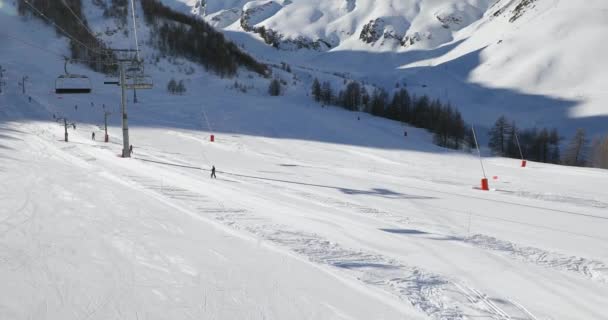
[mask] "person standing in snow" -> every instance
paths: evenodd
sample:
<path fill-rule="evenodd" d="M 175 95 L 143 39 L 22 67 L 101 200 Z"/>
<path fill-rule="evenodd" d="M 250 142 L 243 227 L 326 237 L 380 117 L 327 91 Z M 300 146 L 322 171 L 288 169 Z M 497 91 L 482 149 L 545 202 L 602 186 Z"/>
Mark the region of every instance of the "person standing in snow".
<path fill-rule="evenodd" d="M 95 132 L 92 132 L 92 140 L 95 140 Z"/>
<path fill-rule="evenodd" d="M 129 155 L 131 156 L 133 153 L 133 145 L 130 145 L 129 148 Z"/>
<path fill-rule="evenodd" d="M 216 171 L 215 166 L 212 166 L 211 172 L 211 176 L 212 180 L 214 177 L 216 180 Z"/>

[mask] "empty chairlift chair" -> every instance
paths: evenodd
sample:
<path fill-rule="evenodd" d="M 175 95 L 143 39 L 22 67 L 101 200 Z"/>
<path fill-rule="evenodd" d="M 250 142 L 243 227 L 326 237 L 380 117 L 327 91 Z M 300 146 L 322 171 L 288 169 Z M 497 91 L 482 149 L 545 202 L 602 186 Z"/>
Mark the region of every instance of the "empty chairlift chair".
<path fill-rule="evenodd" d="M 126 85 L 128 89 L 153 89 L 153 82 L 150 76 L 145 74 L 142 61 L 134 60 L 128 67 L 126 70 L 126 77 L 128 81 Z"/>
<path fill-rule="evenodd" d="M 75 74 L 70 74 L 67 70 L 68 59 L 67 58 L 64 66 L 65 74 L 58 76 L 55 82 L 55 94 L 89 94 L 92 90 L 92 86 L 91 81 L 88 76 Z"/>

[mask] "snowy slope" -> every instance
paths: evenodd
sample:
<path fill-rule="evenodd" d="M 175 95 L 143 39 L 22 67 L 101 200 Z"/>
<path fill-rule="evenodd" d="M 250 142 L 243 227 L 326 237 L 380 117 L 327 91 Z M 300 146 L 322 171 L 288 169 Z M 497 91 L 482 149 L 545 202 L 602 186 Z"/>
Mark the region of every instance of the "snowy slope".
<path fill-rule="evenodd" d="M 312 104 L 302 91 L 292 86 L 283 98 L 266 96 L 267 80 L 241 74 L 238 79 L 220 79 L 183 60 L 163 61 L 149 70 L 158 88 L 139 92 L 140 104 L 128 103 L 131 141 L 135 147 L 134 159 L 119 159 L 121 144 L 118 88 L 101 85 L 104 77 L 73 65 L 71 71 L 91 75 L 95 93 L 85 96 L 57 96 L 52 91 L 55 77 L 62 72 L 61 59 L 31 47 L 31 43 L 67 54 L 67 42 L 37 20 L 22 21 L 8 5 L 0 9 L 0 30 L 16 30 L 10 35 L 29 42 L 30 46 L 0 33 L 0 56 L 10 84 L 0 99 L 0 225 L 0 318 L 15 319 L 441 319 L 603 319 L 608 286 L 608 192 L 606 171 L 531 163 L 523 170 L 515 160 L 493 158 L 483 160 L 493 190 L 485 193 L 475 189 L 482 175 L 477 157 L 434 147 L 429 133 L 375 117 Z M 182 96 L 168 96 L 163 88 L 170 77 L 187 79 L 188 93 Z M 63 142 L 63 129 L 53 119 L 53 115 L 64 116 L 77 123 L 77 130 L 70 130 L 70 143 Z M 110 143 L 99 142 L 104 104 L 110 112 Z M 87 14 L 95 30 L 106 29 L 96 7 L 87 5 Z M 27 88 L 31 101 L 21 94 L 15 80 L 26 74 L 30 77 Z M 232 88 L 235 80 L 250 86 L 246 94 Z M 114 44 L 130 45 L 119 32 L 111 37 Z M 218 180 L 208 179 L 210 165 L 218 167 Z M 308 69 L 296 66 L 295 76 L 305 80 Z M 190 76 L 183 71 L 190 67 L 196 69 Z M 146 47 L 144 52 L 151 56 L 156 52 Z"/>
<path fill-rule="evenodd" d="M 558 127 L 564 136 L 571 136 L 576 127 L 583 127 L 593 134 L 606 132 L 608 94 L 602 86 L 608 73 L 608 47 L 603 39 L 608 36 L 608 3 L 598 0 L 581 2 L 562 0 L 451 0 L 447 1 L 419 0 L 354 0 L 332 1 L 310 0 L 275 1 L 227 1 L 205 0 L 206 10 L 197 13 L 217 27 L 224 28 L 227 34 L 259 58 L 276 62 L 283 61 L 320 71 L 348 73 L 350 77 L 390 88 L 397 82 L 407 83 L 410 90 L 420 94 L 425 93 L 451 101 L 461 109 L 468 121 L 487 128 L 501 114 L 507 115 L 525 127 L 541 126 Z M 285 40 L 295 40 L 308 46 L 316 41 L 329 44 L 317 46 L 319 50 L 301 49 L 294 53 L 299 46 L 287 41 L 280 51 L 262 48 L 267 46 L 253 30 L 243 31 L 243 20 L 250 28 L 262 27 L 276 31 Z M 176 0 L 163 0 L 169 5 Z M 199 2 L 190 1 L 191 7 Z M 186 4 L 184 11 L 191 11 Z"/>

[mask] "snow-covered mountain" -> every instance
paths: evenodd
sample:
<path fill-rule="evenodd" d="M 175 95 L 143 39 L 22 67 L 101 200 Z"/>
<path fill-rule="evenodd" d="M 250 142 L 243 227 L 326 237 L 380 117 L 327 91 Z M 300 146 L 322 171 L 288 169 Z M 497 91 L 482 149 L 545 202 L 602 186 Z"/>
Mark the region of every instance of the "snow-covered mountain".
<path fill-rule="evenodd" d="M 173 7 L 202 17 L 258 57 L 275 61 L 283 61 L 330 72 L 339 72 L 390 88 L 397 82 L 408 83 L 412 90 L 452 101 L 462 110 L 469 121 L 485 126 L 501 114 L 505 114 L 527 126 L 556 126 L 571 131 L 577 127 L 585 127 L 594 132 L 605 131 L 608 97 L 604 85 L 608 80 L 608 44 L 602 40 L 608 38 L 608 2 L 600 0 L 581 1 L 555 0 L 352 0 L 329 1 L 319 0 L 234 1 L 212 0 L 163 0 Z M 280 50 L 269 50 L 263 47 L 274 46 Z"/>
<path fill-rule="evenodd" d="M 207 28 L 200 35 L 187 32 L 193 16 L 178 17 L 187 23 L 145 14 L 141 1 L 134 2 L 141 58 L 154 89 L 137 91 L 138 103 L 130 89 L 127 96 L 128 117 L 120 111 L 120 87 L 103 84 L 111 76 L 95 72 L 84 64 L 67 64 L 69 73 L 86 76 L 93 88 L 91 94 L 67 95 L 54 92 L 58 75 L 64 75 L 64 56 L 71 55 L 70 40 L 42 19 L 20 14 L 12 1 L 0 2 L 0 319 L 122 320 L 257 319 L 400 319 L 449 320 L 482 319 L 604 319 L 608 284 L 608 171 L 530 162 L 522 169 L 520 159 L 479 157 L 438 147 L 428 131 L 365 113 L 324 106 L 310 99 L 310 85 L 315 77 L 339 87 L 353 79 L 392 90 L 397 82 L 412 92 L 452 101 L 472 123 L 488 126 L 503 112 L 525 124 L 558 125 L 564 135 L 581 124 L 596 132 L 607 131 L 601 117 L 575 118 L 575 112 L 600 105 L 601 87 L 604 43 L 595 40 L 605 35 L 604 3 L 588 1 L 584 7 L 564 1 L 507 2 L 441 1 L 209 1 L 163 0 L 170 8 L 214 22 L 237 46 L 264 63 L 283 84 L 282 97 L 268 95 L 270 77 Z M 129 2 L 121 0 L 27 1 L 55 5 L 53 14 L 64 15 L 81 35 L 89 33 L 61 7 L 69 2 L 99 38 L 113 48 L 134 48 Z M 189 37 L 231 49 L 211 58 L 240 57 L 236 69 L 229 58 L 213 61 L 174 45 Z M 122 158 L 122 119 L 128 119 L 132 158 Z M 169 94 L 170 79 L 185 85 L 186 92 Z M 277 49 L 260 36 L 284 35 Z M 481 177 L 488 177 L 491 190 L 479 191 Z M 212 166 L 217 167 L 217 179 L 209 179 Z M 103 140 L 105 119 L 109 141 Z"/>
<path fill-rule="evenodd" d="M 231 26 L 251 31 L 257 26 L 276 31 L 283 41 L 305 39 L 310 42 L 319 41 L 329 44 L 329 48 L 350 49 L 358 49 L 365 48 L 361 43 L 380 49 L 392 49 L 413 47 L 424 48 L 434 47 L 453 40 L 453 33 L 479 20 L 492 4 L 492 0 L 461 0 L 439 1 L 409 0 L 403 1 L 386 0 L 300 1 L 218 1 L 209 0 L 193 2 L 192 12 L 202 16 L 210 22 L 224 28 Z M 239 12 L 240 16 L 234 16 L 234 12 Z"/>

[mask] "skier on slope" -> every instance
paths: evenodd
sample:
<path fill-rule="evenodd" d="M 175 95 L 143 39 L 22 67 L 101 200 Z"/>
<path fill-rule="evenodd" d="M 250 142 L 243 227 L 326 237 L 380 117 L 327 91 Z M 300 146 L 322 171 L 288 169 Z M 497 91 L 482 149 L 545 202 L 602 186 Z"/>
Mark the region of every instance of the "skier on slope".
<path fill-rule="evenodd" d="M 92 140 L 95 140 L 95 132 L 92 132 Z"/>
<path fill-rule="evenodd" d="M 214 177 L 216 180 L 216 171 L 215 166 L 212 166 L 211 172 L 211 176 L 209 176 L 213 179 Z"/>

